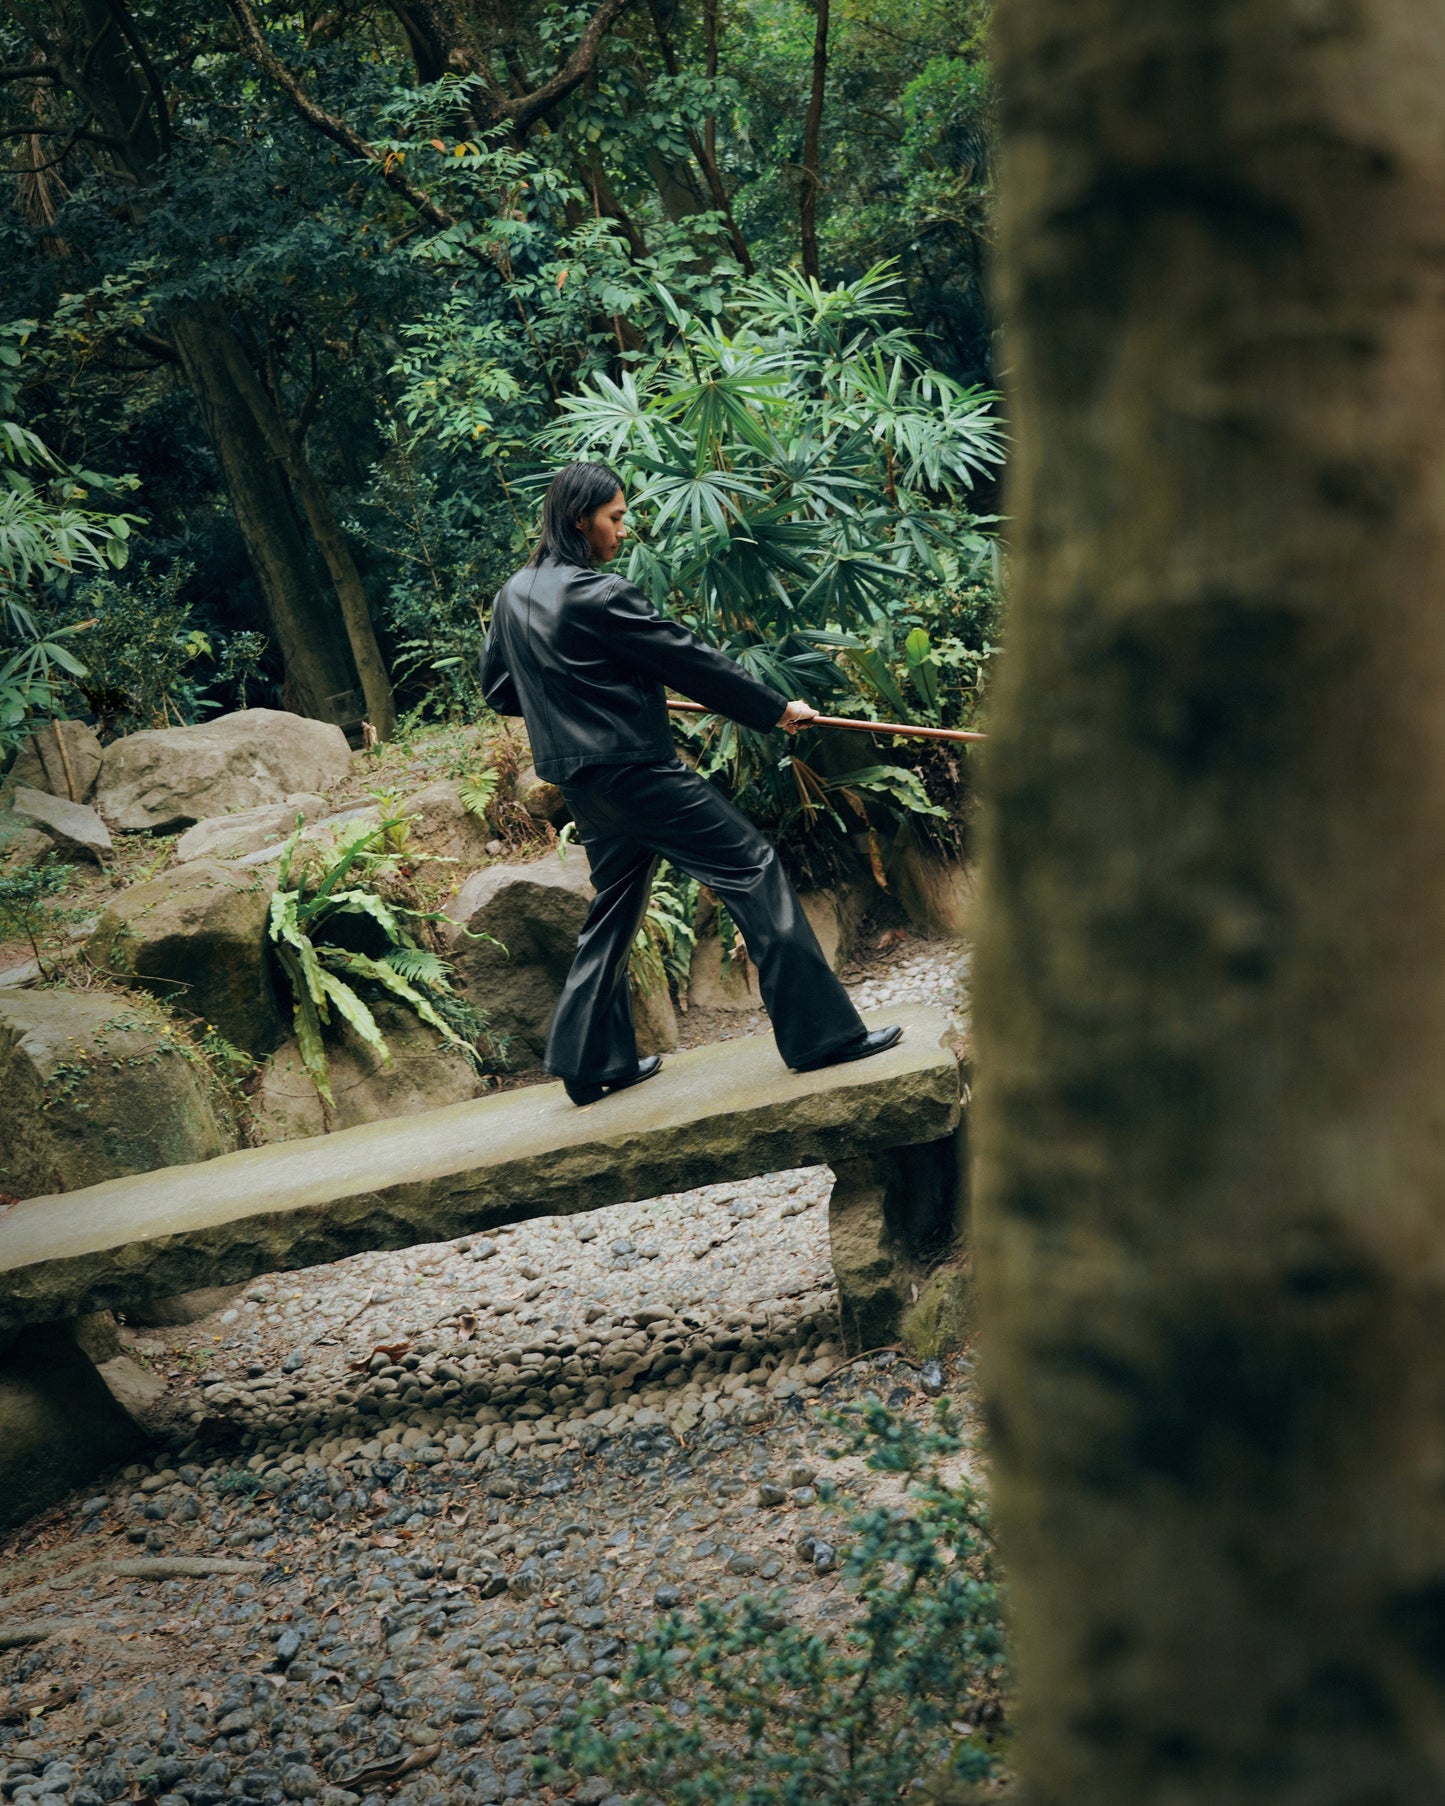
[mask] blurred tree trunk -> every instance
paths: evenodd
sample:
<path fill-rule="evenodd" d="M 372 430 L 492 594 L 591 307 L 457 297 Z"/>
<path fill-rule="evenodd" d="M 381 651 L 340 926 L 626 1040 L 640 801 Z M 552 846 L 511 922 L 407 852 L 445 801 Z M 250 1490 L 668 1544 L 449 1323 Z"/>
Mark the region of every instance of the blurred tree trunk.
<path fill-rule="evenodd" d="M 978 1244 L 997 1503 L 1011 1581 L 1028 1806 L 1435 1806 L 1445 1795 L 1445 592 L 1445 16 L 1434 0 L 1243 0 L 1208 8 L 1189 0 L 1004 0 L 1003 301 L 1013 371 L 1013 615 L 991 746 L 985 923 L 978 956 Z"/>

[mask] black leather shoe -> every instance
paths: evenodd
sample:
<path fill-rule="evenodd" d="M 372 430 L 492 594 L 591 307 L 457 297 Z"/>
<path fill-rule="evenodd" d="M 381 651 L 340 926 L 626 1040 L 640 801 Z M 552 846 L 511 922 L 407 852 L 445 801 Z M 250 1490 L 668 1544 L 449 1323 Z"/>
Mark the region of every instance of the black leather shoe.
<path fill-rule="evenodd" d="M 661 1055 L 652 1055 L 640 1060 L 635 1074 L 606 1083 L 586 1084 L 564 1081 L 566 1093 L 575 1105 L 584 1106 L 591 1104 L 610 1094 L 636 1085 L 655 1075 L 662 1067 Z"/>
<path fill-rule="evenodd" d="M 830 1066 L 866 1058 L 891 1048 L 900 1041 L 904 1030 L 898 1025 L 891 1025 L 866 1032 L 860 1040 L 844 1044 L 841 1048 L 817 1059 L 798 1066 L 794 1070 L 802 1072 L 817 1070 Z"/>

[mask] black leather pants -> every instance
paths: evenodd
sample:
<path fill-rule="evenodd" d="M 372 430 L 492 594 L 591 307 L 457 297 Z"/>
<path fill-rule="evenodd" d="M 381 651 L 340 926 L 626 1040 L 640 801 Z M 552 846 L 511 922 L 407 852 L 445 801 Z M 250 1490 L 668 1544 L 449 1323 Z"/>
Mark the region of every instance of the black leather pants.
<path fill-rule="evenodd" d="M 596 895 L 578 942 L 576 957 L 549 1028 L 546 1070 L 571 1081 L 603 1083 L 630 1075 L 638 1063 L 626 969 L 632 942 L 644 916 L 654 867 L 661 856 L 711 889 L 723 901 L 746 942 L 782 1060 L 792 1067 L 835 1050 L 867 1031 L 825 957 L 772 846 L 716 788 L 677 760 L 656 763 L 591 767 L 562 786 L 589 860 Z"/>

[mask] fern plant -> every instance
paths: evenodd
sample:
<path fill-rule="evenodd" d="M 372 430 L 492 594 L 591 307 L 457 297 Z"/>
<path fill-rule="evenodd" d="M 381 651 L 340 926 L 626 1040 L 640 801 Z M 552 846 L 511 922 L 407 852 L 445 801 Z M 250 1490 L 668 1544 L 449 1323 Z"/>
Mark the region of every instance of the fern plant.
<path fill-rule="evenodd" d="M 453 991 L 449 964 L 434 950 L 421 944 L 410 922 L 422 931 L 440 916 L 379 892 L 378 884 L 389 878 L 397 890 L 395 867 L 402 819 L 388 816 L 379 825 L 356 836 L 319 874 L 304 866 L 292 883 L 300 824 L 283 851 L 268 918 L 268 936 L 291 989 L 295 1033 L 301 1056 L 326 1105 L 334 1105 L 323 1029 L 339 1018 L 390 1067 L 390 1049 L 356 983 L 367 984 L 403 1003 L 481 1071 L 486 1068 L 478 1040 L 487 1040 L 487 1054 L 496 1055 L 481 1014 Z M 384 945 L 379 955 L 357 949 L 357 924 L 370 925 L 371 937 Z"/>
<path fill-rule="evenodd" d="M 496 795 L 500 774 L 496 767 L 488 767 L 469 775 L 460 782 L 458 794 L 464 809 L 473 816 L 485 822 L 488 816 L 488 811 Z"/>

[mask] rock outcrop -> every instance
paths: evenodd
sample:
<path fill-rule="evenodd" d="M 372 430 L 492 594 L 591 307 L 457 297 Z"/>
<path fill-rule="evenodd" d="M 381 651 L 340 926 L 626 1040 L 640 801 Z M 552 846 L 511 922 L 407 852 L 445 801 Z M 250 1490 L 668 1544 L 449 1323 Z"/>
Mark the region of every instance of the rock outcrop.
<path fill-rule="evenodd" d="M 326 814 L 326 799 L 312 792 L 297 792 L 276 803 L 200 820 L 180 836 L 174 852 L 178 863 L 204 859 L 232 859 L 283 843 L 296 826 L 298 816 L 308 824 Z"/>
<path fill-rule="evenodd" d="M 81 721 L 48 722 L 21 747 L 8 776 L 16 784 L 79 803 L 87 802 L 95 789 L 102 762 L 102 746 L 94 729 Z"/>
<path fill-rule="evenodd" d="M 404 799 L 396 813 L 417 818 L 410 823 L 408 846 L 438 857 L 456 860 L 463 870 L 470 871 L 484 863 L 492 830 L 485 821 L 470 813 L 461 801 L 461 785 L 457 780 L 443 779 Z"/>
<path fill-rule="evenodd" d="M 266 940 L 266 926 L 271 886 L 263 876 L 216 860 L 195 860 L 122 893 L 105 912 L 86 946 L 92 965 L 151 992 L 209 1024 L 237 1046 L 259 1057 L 272 1049 L 280 1035 L 282 1018 L 272 979 Z"/>
<path fill-rule="evenodd" d="M 0 988 L 0 1191 L 21 1198 L 77 1189 L 127 1174 L 211 1157 L 227 1150 L 228 1138 L 214 1110 L 203 1071 L 193 1063 L 147 1001 L 132 1004 L 105 991 L 77 992 Z"/>
<path fill-rule="evenodd" d="M 47 835 L 55 848 L 63 857 L 88 859 L 103 866 L 113 854 L 114 846 L 105 824 L 95 810 L 86 804 L 72 802 L 60 796 L 23 786 L 16 788 L 13 812 Z"/>
<path fill-rule="evenodd" d="M 944 859 L 918 842 L 907 825 L 898 834 L 889 853 L 887 872 L 890 889 L 911 921 L 932 933 L 951 938 L 969 938 L 974 934 L 977 912 L 976 886 L 970 866 Z"/>
<path fill-rule="evenodd" d="M 105 747 L 97 789 L 97 804 L 113 828 L 125 831 L 170 832 L 227 812 L 280 803 L 297 792 L 323 792 L 349 772 L 351 754 L 341 728 L 282 711 L 251 708 L 190 727 L 139 731 Z"/>
<path fill-rule="evenodd" d="M 449 934 L 448 954 L 472 1001 L 487 1013 L 492 1030 L 509 1038 L 511 1064 L 525 1066 L 543 1055 L 547 1025 L 571 964 L 576 942 L 593 894 L 585 855 L 574 847 L 563 860 L 552 854 L 532 863 L 492 865 L 470 877 L 445 908 L 456 927 Z M 498 944 L 472 937 L 487 934 Z"/>
<path fill-rule="evenodd" d="M 393 1058 L 390 1066 L 343 1028 L 329 1036 L 327 1050 L 335 1106 L 328 1121 L 313 1081 L 302 1060 L 294 1038 L 283 1043 L 268 1062 L 251 1107 L 267 1142 L 290 1140 L 394 1116 L 408 1115 L 479 1096 L 484 1084 L 466 1058 L 402 1004 L 375 1003 L 371 1007 Z"/>

